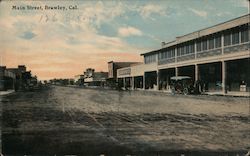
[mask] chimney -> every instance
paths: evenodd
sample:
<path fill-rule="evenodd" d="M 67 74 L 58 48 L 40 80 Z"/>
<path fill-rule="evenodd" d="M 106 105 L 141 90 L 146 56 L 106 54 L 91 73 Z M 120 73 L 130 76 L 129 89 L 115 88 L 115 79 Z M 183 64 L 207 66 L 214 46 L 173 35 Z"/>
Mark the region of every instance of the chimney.
<path fill-rule="evenodd" d="M 166 43 L 165 42 L 161 42 L 162 49 L 164 47 Z"/>

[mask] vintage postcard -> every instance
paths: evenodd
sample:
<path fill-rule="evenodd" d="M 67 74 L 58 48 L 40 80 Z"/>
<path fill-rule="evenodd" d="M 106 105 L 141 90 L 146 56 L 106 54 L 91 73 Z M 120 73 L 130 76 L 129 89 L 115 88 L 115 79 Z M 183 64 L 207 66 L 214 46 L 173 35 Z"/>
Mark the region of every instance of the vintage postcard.
<path fill-rule="evenodd" d="M 42 156 L 46 155 L 137 156 L 151 155 L 156 156 L 211 156 L 250 156 L 250 13 L 250 0 L 90 0 L 0 0 L 0 135 L 0 155 L 37 155 Z"/>

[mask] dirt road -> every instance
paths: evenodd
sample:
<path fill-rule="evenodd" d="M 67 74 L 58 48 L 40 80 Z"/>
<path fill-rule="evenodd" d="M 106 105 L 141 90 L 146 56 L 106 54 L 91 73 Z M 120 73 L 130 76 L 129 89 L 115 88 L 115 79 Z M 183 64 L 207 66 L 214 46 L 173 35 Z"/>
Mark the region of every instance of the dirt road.
<path fill-rule="evenodd" d="M 177 155 L 183 154 L 188 155 L 211 155 L 223 152 L 231 154 L 242 154 L 247 152 L 250 148 L 250 131 L 249 98 L 218 97 L 212 96 L 194 96 L 168 95 L 163 93 L 136 91 L 126 92 L 122 92 L 107 90 L 87 89 L 53 86 L 46 89 L 32 92 L 19 92 L 6 96 L 1 97 L 2 115 L 2 150 L 4 154 L 25 154 L 60 155 L 71 154 L 86 155 L 90 154 L 97 155 L 103 154 L 108 155 L 134 155 L 132 154 L 141 155 L 149 154 L 156 155 L 164 155 L 168 154 Z"/>

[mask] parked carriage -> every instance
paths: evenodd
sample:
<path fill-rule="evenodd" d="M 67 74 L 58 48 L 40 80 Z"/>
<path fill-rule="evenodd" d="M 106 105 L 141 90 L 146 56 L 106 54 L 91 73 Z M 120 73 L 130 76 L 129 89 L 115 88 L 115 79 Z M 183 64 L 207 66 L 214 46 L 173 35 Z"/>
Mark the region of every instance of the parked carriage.
<path fill-rule="evenodd" d="M 200 84 L 201 85 L 198 81 L 196 82 L 193 81 L 191 77 L 187 76 L 173 76 L 175 77 L 171 77 L 170 80 L 171 91 L 173 94 L 177 93 L 181 93 L 185 95 L 192 94 L 196 94 L 200 93 L 199 88 Z"/>

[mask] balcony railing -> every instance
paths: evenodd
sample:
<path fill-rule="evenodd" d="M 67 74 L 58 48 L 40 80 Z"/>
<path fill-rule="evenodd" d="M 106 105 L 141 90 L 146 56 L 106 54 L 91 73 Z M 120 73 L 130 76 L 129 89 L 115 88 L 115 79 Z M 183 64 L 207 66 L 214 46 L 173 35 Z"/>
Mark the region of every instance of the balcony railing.
<path fill-rule="evenodd" d="M 233 53 L 237 52 L 242 51 L 250 50 L 250 42 L 245 42 L 247 43 L 236 44 L 238 45 L 232 45 L 225 47 L 224 48 L 224 54 Z"/>
<path fill-rule="evenodd" d="M 174 63 L 175 62 L 175 58 L 168 58 L 164 59 L 159 59 L 158 64 L 159 65 L 165 64 Z"/>
<path fill-rule="evenodd" d="M 221 55 L 222 53 L 222 52 L 221 48 L 217 48 L 217 49 L 208 50 L 199 52 L 197 52 L 197 58 L 208 57 L 217 55 Z"/>
<path fill-rule="evenodd" d="M 195 53 L 190 53 L 192 54 L 181 55 L 183 56 L 177 56 L 177 62 L 185 61 L 188 60 L 195 59 Z"/>
<path fill-rule="evenodd" d="M 250 50 L 250 40 L 249 42 L 243 43 L 242 43 L 235 45 L 225 46 L 224 49 L 224 54 L 235 53 L 237 52 Z M 204 51 L 201 51 L 196 53 L 196 57 L 197 59 L 207 57 L 219 55 L 222 55 L 222 48 L 220 47 L 221 48 L 212 49 Z M 195 53 L 190 53 L 192 54 L 181 55 L 183 56 L 177 56 L 177 62 L 185 61 L 195 59 Z M 167 64 L 176 62 L 175 61 L 175 58 L 169 58 L 165 59 L 159 59 L 158 64 L 159 65 Z"/>

